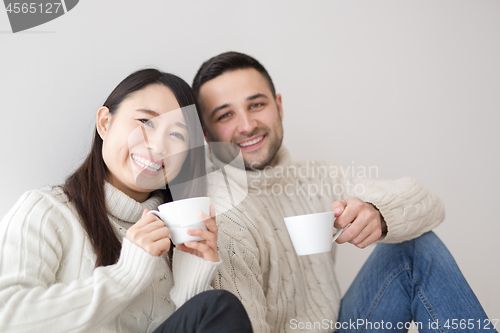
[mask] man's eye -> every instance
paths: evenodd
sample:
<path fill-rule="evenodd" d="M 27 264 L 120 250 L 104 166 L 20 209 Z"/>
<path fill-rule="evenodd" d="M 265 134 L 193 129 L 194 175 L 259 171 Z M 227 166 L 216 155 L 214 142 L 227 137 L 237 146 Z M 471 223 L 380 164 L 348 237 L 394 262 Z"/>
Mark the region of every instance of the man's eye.
<path fill-rule="evenodd" d="M 250 105 L 250 107 L 251 109 L 256 108 L 257 108 L 263 105 L 263 103 L 254 103 Z"/>
<path fill-rule="evenodd" d="M 183 141 L 186 141 L 184 135 L 180 134 L 182 133 L 175 132 L 173 133 L 171 133 L 171 135 L 177 137 Z"/>
<path fill-rule="evenodd" d="M 224 114 L 218 118 L 217 117 L 218 122 L 220 120 L 226 119 L 225 118 L 229 117 L 230 114 L 228 113 L 226 113 Z"/>
<path fill-rule="evenodd" d="M 138 119 L 140 122 L 148 126 L 153 127 L 154 127 L 152 121 L 147 119 Z"/>

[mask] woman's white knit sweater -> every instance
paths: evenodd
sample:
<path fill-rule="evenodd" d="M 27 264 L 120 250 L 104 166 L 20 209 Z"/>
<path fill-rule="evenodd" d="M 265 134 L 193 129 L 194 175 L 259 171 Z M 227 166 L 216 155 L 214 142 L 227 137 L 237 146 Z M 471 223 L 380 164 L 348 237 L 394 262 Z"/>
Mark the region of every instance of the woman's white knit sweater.
<path fill-rule="evenodd" d="M 140 219 L 144 208 L 155 209 L 162 202 L 158 196 L 153 196 L 143 203 L 139 203 L 105 182 L 105 196 L 108 215 L 118 237 L 123 240 L 119 261 L 113 265 L 95 268 L 96 257 L 74 206 L 68 202 L 67 198 L 59 187 L 30 191 L 24 194 L 0 223 L 0 332 L 11 332 L 151 332 L 165 320 L 179 307 L 190 298 L 207 289 L 219 265 L 190 254 L 174 249 L 172 270 L 169 266 L 167 256 L 159 257 L 152 256 L 125 238 L 126 230 Z"/>
<path fill-rule="evenodd" d="M 354 196 L 375 205 L 384 217 L 388 227 L 388 233 L 378 241 L 391 243 L 402 242 L 419 236 L 444 220 L 444 209 L 440 200 L 415 180 L 409 178 L 387 181 L 367 179 L 356 179 L 342 173 L 346 172 L 335 164 L 322 162 L 292 163 L 286 149 L 282 147 L 273 161 L 273 166 L 261 171 L 247 171 L 230 166 L 226 166 L 211 174 L 209 188 L 216 207 L 219 230 L 219 253 L 222 265 L 213 282 L 215 288 L 227 289 L 239 297 L 248 312 L 255 332 L 295 332 L 293 323 L 320 323 L 324 320 L 337 322 L 341 296 L 334 267 L 336 243 L 333 247 L 332 252 L 306 256 L 297 256 L 295 252 L 283 220 L 284 217 L 330 211 L 332 202 Z M 332 332 L 328 328 L 313 331 Z M 221 168 L 220 161 L 214 161 L 215 166 Z"/>

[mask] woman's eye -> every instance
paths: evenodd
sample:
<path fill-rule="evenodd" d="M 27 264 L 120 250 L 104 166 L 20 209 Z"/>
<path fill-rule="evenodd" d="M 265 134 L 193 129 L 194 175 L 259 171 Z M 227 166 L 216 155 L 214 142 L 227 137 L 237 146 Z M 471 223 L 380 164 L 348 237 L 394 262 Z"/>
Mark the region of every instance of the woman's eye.
<path fill-rule="evenodd" d="M 175 132 L 173 133 L 171 133 L 171 135 L 177 137 L 183 141 L 185 141 L 185 139 L 184 135 L 180 134 L 182 133 Z"/>
<path fill-rule="evenodd" d="M 148 126 L 153 127 L 154 127 L 152 121 L 148 119 L 139 119 L 140 122 Z"/>

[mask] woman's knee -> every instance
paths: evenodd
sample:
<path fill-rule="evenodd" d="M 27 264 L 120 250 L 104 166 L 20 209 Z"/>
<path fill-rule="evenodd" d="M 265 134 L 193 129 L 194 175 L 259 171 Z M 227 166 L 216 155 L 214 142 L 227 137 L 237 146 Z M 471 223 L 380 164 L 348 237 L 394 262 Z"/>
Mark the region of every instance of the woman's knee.
<path fill-rule="evenodd" d="M 225 290 L 210 290 L 204 292 L 198 295 L 203 297 L 205 301 L 213 304 L 217 304 L 219 306 L 227 306 L 232 307 L 236 306 L 237 307 L 242 305 L 238 298 L 230 292 Z"/>

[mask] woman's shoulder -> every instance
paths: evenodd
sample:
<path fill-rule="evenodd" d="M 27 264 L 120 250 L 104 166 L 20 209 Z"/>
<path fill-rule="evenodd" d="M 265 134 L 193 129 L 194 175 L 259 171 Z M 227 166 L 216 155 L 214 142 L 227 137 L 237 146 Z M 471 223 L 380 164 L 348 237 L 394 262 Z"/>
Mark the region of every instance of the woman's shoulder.
<path fill-rule="evenodd" d="M 63 186 L 48 186 L 38 189 L 34 189 L 26 191 L 21 197 L 28 196 L 26 197 L 32 196 L 36 197 L 37 196 L 41 198 L 42 197 L 47 198 L 45 199 L 51 200 L 51 198 L 55 199 L 61 202 L 65 202 L 67 201 L 67 197 L 63 190 Z"/>
<path fill-rule="evenodd" d="M 47 227 L 52 225 L 59 229 L 64 228 L 67 224 L 73 220 L 78 220 L 75 210 L 63 190 L 61 186 L 50 186 L 45 188 L 26 191 L 4 217 L 1 224 L 5 227 L 10 224 L 10 228 L 17 226 L 20 227 L 35 223 L 38 224 L 42 223 Z"/>
<path fill-rule="evenodd" d="M 29 190 L 22 194 L 12 209 L 17 211 L 20 210 L 30 210 L 37 209 L 35 210 L 54 209 L 58 209 L 67 208 L 70 204 L 68 198 L 64 192 L 61 186 L 49 186 L 39 189 Z"/>

